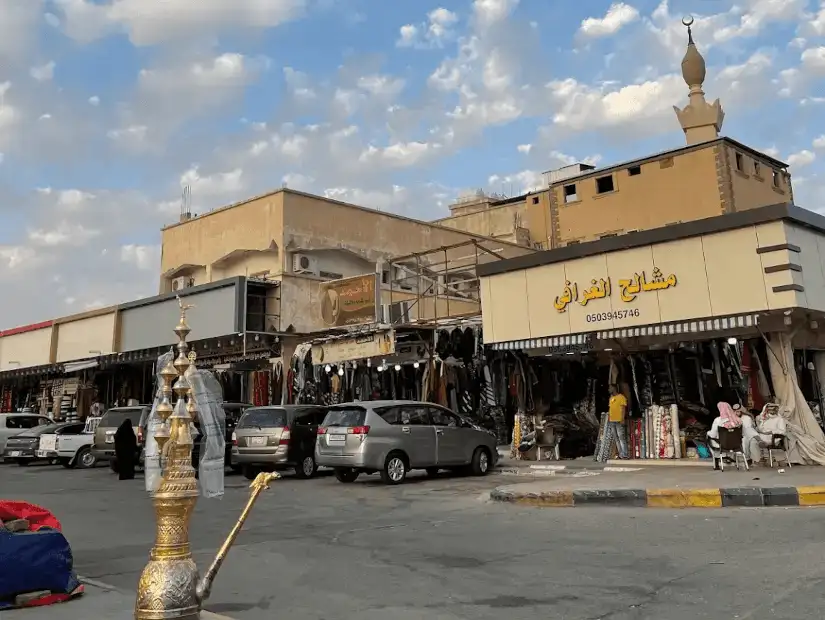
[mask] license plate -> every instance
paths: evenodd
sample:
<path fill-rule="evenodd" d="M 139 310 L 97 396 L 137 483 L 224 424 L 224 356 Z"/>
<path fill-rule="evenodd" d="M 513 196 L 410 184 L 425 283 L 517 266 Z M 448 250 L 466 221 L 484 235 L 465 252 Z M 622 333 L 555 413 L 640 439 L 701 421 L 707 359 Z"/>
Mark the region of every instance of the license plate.
<path fill-rule="evenodd" d="M 346 438 L 346 436 L 341 434 L 329 434 L 328 437 L 329 443 L 335 443 L 344 442 Z"/>
<path fill-rule="evenodd" d="M 10 454 L 11 457 L 19 457 L 21 454 L 21 452 L 19 451 L 11 451 Z"/>
<path fill-rule="evenodd" d="M 266 437 L 251 437 L 250 440 L 250 445 L 253 446 L 262 446 L 266 445 Z"/>
<path fill-rule="evenodd" d="M 106 443 L 114 443 L 114 436 L 107 436 L 105 440 Z"/>
<path fill-rule="evenodd" d="M 37 450 L 36 452 L 36 456 L 40 458 L 44 458 L 48 456 L 49 452 L 45 450 Z"/>

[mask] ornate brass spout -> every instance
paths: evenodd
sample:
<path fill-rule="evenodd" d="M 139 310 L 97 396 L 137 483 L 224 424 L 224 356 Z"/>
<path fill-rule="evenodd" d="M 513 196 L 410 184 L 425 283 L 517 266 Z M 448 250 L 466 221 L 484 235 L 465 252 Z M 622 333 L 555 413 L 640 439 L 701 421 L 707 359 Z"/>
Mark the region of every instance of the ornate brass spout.
<path fill-rule="evenodd" d="M 152 494 L 156 517 L 156 536 L 149 560 L 140 577 L 134 614 L 135 620 L 198 620 L 203 602 L 208 596 L 214 579 L 259 495 L 278 474 L 260 474 L 251 485 L 252 493 L 240 517 L 200 584 L 199 573 L 191 554 L 189 530 L 190 519 L 199 494 L 198 483 L 192 463 L 193 440 L 189 427 L 197 413 L 193 393 L 184 373 L 195 363 L 195 352 L 188 353 L 187 336 L 191 332 L 186 320 L 186 313 L 192 306 L 186 305 L 178 298 L 180 309 L 180 319 L 174 330 L 178 337 L 178 355 L 174 361 L 161 370 L 161 401 L 155 409 L 163 422 L 153 437 L 160 449 L 163 471 L 159 488 Z M 170 402 L 173 391 L 178 396 L 174 406 Z"/>
<path fill-rule="evenodd" d="M 201 581 L 198 585 L 197 592 L 198 599 L 202 602 L 208 599 L 214 579 L 219 571 L 230 549 L 242 528 L 261 492 L 269 488 L 269 484 L 274 480 L 280 478 L 279 473 L 259 473 L 250 486 L 252 493 L 241 515 L 225 541 L 222 545 L 212 563 Z"/>

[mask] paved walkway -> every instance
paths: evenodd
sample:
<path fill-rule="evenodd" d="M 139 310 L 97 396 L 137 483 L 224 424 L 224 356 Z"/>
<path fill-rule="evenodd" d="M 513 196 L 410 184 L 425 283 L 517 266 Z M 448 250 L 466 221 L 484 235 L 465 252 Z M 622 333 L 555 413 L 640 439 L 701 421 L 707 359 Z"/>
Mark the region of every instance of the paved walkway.
<path fill-rule="evenodd" d="M 0 617 L 4 620 L 83 620 L 94 618 L 104 620 L 134 620 L 134 614 L 135 594 L 121 591 L 106 585 L 94 581 L 90 583 L 84 580 L 85 588 L 85 594 L 64 603 L 41 607 L 34 607 L 0 612 Z M 201 615 L 201 620 L 232 620 L 226 616 L 219 615 L 204 611 Z"/>
<path fill-rule="evenodd" d="M 544 507 L 603 506 L 667 507 L 792 506 L 812 506 L 825 505 L 825 469 L 818 467 L 795 467 L 780 474 L 778 469 L 756 468 L 749 471 L 738 471 L 734 468 L 719 473 L 709 468 L 645 468 L 631 472 L 595 472 L 588 476 L 580 476 L 564 470 L 535 481 L 498 487 L 489 495 L 494 501 L 512 502 Z"/>

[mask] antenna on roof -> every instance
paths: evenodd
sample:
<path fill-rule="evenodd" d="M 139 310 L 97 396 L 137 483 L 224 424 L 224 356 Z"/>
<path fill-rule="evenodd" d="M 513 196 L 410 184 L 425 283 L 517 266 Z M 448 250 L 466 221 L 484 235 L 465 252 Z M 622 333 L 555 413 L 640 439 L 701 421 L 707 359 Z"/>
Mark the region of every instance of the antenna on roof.
<path fill-rule="evenodd" d="M 186 221 L 192 218 L 191 205 L 191 185 L 187 185 L 183 187 L 181 198 L 180 223 Z"/>

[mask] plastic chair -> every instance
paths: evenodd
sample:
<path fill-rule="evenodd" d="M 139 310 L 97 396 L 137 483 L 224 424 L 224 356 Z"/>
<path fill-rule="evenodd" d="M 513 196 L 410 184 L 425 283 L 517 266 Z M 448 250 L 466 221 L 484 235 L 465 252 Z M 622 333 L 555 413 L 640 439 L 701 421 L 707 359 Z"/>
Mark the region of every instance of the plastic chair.
<path fill-rule="evenodd" d="M 749 468 L 743 449 L 742 441 L 743 437 L 743 429 L 741 426 L 733 429 L 719 428 L 719 462 L 721 470 L 724 471 L 724 457 L 731 454 L 737 469 L 739 469 L 739 460 L 740 456 L 747 472 Z"/>
<path fill-rule="evenodd" d="M 787 437 L 784 435 L 773 434 L 771 441 L 767 448 L 770 466 L 772 469 L 774 460 L 773 453 L 775 451 L 780 451 L 784 453 L 784 457 L 787 463 L 788 468 L 792 467 L 788 454 L 787 443 Z M 779 459 L 777 459 L 777 464 L 779 464 Z"/>

